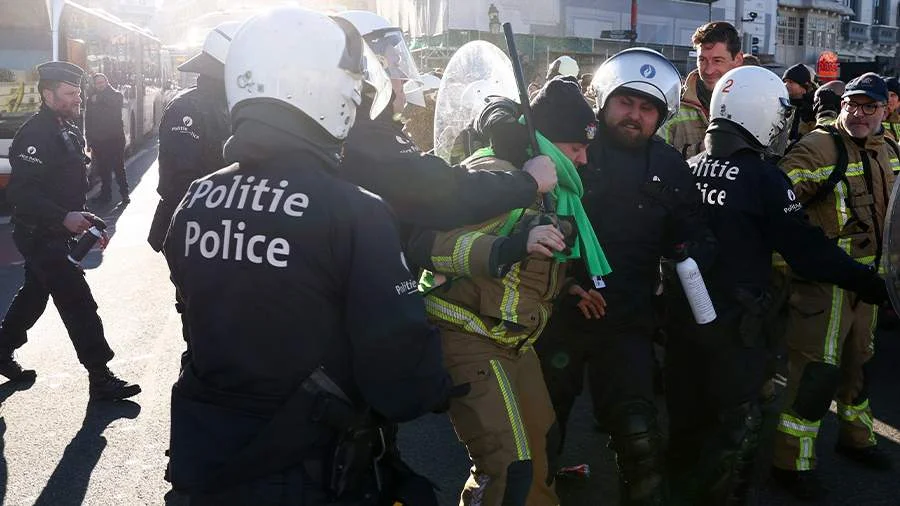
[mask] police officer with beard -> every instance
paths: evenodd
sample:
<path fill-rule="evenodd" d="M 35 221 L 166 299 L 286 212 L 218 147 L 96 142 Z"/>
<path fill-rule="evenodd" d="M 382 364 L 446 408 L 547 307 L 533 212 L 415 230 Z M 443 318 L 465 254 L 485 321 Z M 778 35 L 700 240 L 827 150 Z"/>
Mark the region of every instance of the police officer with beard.
<path fill-rule="evenodd" d="M 662 458 L 663 444 L 654 401 L 654 294 L 658 285 L 660 257 L 679 258 L 688 253 L 704 264 L 715 246 L 699 215 L 698 197 L 687 166 L 679 152 L 654 134 L 661 124 L 676 113 L 679 105 L 680 76 L 674 66 L 660 54 L 647 48 L 634 48 L 616 54 L 599 67 L 591 84 L 597 98 L 599 130 L 588 151 L 588 164 L 580 171 L 585 190 L 583 204 L 614 271 L 604 278 L 606 287 L 599 286 L 584 272 L 574 278 L 585 291 L 599 289 L 607 304 L 605 317 L 589 311 L 587 304 L 572 299 L 563 302 L 537 347 L 548 388 L 563 431 L 576 398 L 580 394 L 587 370 L 596 418 L 602 430 L 611 434 L 610 447 L 616 452 L 621 486 L 621 505 L 665 505 Z"/>
<path fill-rule="evenodd" d="M 348 11 L 338 15 L 353 23 L 385 66 L 393 86 L 392 105 L 374 120 L 360 114 L 346 141 L 341 174 L 345 179 L 379 195 L 390 205 L 403 225 L 438 230 L 448 230 L 481 222 L 512 209 L 529 207 L 539 193 L 546 193 L 556 185 L 556 169 L 548 158 L 541 156 L 523 163 L 520 171 L 469 171 L 459 166 L 452 166 L 436 156 L 424 154 L 402 130 L 402 124 L 393 119 L 401 113 L 406 103 L 405 89 L 415 89 L 422 84 L 417 81 L 418 74 L 399 29 L 382 17 L 368 11 Z M 368 107 L 372 99 L 371 93 L 367 93 L 362 106 Z"/>
<path fill-rule="evenodd" d="M 180 202 L 191 182 L 223 167 L 222 147 L 230 132 L 223 76 L 225 60 L 231 40 L 240 26 L 239 22 L 226 22 L 215 27 L 206 37 L 202 51 L 178 67 L 178 71 L 198 74 L 197 85 L 181 92 L 165 107 L 159 129 L 159 182 L 157 190 L 160 198 L 151 226 L 148 241 L 155 251 L 160 251 L 174 211 Z"/>
<path fill-rule="evenodd" d="M 773 250 L 779 252 L 791 268 L 802 277 L 835 284 L 858 293 L 864 302 L 877 303 L 888 300 L 885 283 L 877 274 L 853 260 L 818 228 L 810 225 L 787 179 L 768 158 L 783 152 L 792 123 L 792 110 L 786 89 L 777 75 L 762 67 L 745 66 L 729 71 L 717 82 L 711 101 L 711 122 L 705 138 L 706 151 L 689 160 L 710 225 L 718 242 L 718 254 L 703 276 L 718 317 L 708 325 L 696 324 L 681 290 L 666 290 L 672 297 L 666 354 L 667 403 L 670 420 L 669 464 L 674 504 L 694 505 L 699 504 L 722 505 L 743 504 L 749 491 L 762 421 L 758 397 L 766 375 L 769 354 L 762 328 L 771 300 L 769 283 Z"/>
<path fill-rule="evenodd" d="M 443 368 L 438 334 L 426 321 L 423 303 L 404 259 L 389 209 L 378 197 L 338 178 L 341 147 L 359 110 L 363 75 L 381 72 L 380 67 L 364 69 L 365 62 L 376 60 L 352 25 L 305 9 L 277 8 L 249 20 L 236 35 L 226 62 L 226 89 L 234 133 L 225 146 L 225 159 L 233 164 L 193 183 L 172 221 L 164 248 L 173 279 L 184 300 L 193 350 L 172 393 L 170 474 L 173 502 L 187 497 L 192 505 L 335 505 L 428 504 L 388 493 L 392 474 L 382 467 L 384 444 L 381 423 L 411 420 L 444 404 L 450 389 L 449 377 Z M 289 62 L 275 55 L 291 54 Z"/>

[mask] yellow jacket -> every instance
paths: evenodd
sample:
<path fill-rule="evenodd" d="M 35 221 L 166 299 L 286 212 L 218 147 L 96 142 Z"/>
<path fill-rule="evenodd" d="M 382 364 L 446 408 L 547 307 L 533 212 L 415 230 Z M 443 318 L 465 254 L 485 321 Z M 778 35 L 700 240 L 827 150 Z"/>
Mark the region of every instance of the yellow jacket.
<path fill-rule="evenodd" d="M 709 113 L 702 104 L 696 92 L 699 76 L 698 70 L 694 70 L 688 75 L 682 88 L 682 95 L 678 113 L 670 119 L 659 129 L 658 133 L 666 142 L 674 147 L 687 159 L 705 150 L 703 142 L 709 121 Z"/>
<path fill-rule="evenodd" d="M 523 211 L 515 210 L 480 224 L 435 234 L 430 259 L 435 271 L 446 276 L 450 280 L 428 292 L 425 298 L 426 311 L 431 320 L 459 331 L 486 337 L 504 346 L 517 347 L 528 347 L 537 339 L 549 320 L 553 302 L 564 283 L 565 264 L 546 257 L 531 255 L 514 265 L 499 279 L 490 272 L 490 258 L 495 242 L 503 238 L 499 231 L 508 223 L 526 224 L 540 215 L 535 207 Z M 488 157 L 464 162 L 471 170 L 515 170 L 512 165 L 502 160 Z"/>
<path fill-rule="evenodd" d="M 839 246 L 860 263 L 874 265 L 878 258 L 887 208 L 896 172 L 900 169 L 897 153 L 886 141 L 882 133 L 870 135 L 863 149 L 847 134 L 840 117 L 834 124 L 847 151 L 848 163 L 845 178 L 839 181 L 829 194 L 806 207 L 811 222 L 821 228 L 829 238 L 836 239 Z M 804 204 L 813 198 L 830 177 L 838 158 L 838 149 L 830 133 L 819 129 L 804 136 L 791 148 L 779 164 L 790 180 L 797 198 Z"/>

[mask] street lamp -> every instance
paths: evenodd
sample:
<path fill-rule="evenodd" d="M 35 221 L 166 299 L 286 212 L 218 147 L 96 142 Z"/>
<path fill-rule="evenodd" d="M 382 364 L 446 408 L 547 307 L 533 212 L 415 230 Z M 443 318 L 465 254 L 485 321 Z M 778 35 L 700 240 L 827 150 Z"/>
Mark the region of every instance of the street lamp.
<path fill-rule="evenodd" d="M 493 3 L 491 3 L 488 10 L 489 22 L 489 32 L 493 34 L 500 34 L 502 31 L 499 15 L 499 11 Z"/>

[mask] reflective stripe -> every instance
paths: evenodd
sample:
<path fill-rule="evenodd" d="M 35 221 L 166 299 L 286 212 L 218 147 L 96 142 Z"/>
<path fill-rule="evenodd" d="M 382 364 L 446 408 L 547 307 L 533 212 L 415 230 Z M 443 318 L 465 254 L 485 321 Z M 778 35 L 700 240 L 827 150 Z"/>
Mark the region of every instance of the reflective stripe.
<path fill-rule="evenodd" d="M 518 324 L 517 310 L 520 296 L 519 292 L 520 284 L 520 280 L 521 262 L 517 262 L 502 279 L 504 291 L 500 309 L 501 319 Z"/>
<path fill-rule="evenodd" d="M 503 368 L 498 360 L 490 360 L 491 367 L 497 380 L 502 395 L 516 446 L 516 451 L 518 460 L 531 460 L 530 451 L 527 439 L 527 433 L 519 412 L 519 408 L 515 393 Z"/>
<path fill-rule="evenodd" d="M 841 324 L 841 311 L 843 303 L 844 290 L 832 284 L 832 301 L 829 320 L 825 338 L 825 345 L 823 357 L 825 363 L 833 365 L 838 365 L 839 358 L 837 347 Z"/>
<path fill-rule="evenodd" d="M 850 214 L 846 204 L 847 188 L 846 184 L 842 181 L 837 183 L 834 187 L 837 222 L 837 233 L 839 234 L 850 218 Z M 850 250 L 850 242 L 847 238 L 846 245 L 841 247 L 849 254 Z"/>
<path fill-rule="evenodd" d="M 896 172 L 900 171 L 900 159 L 896 158 L 890 158 L 889 161 L 890 167 L 892 171 L 896 173 Z"/>
<path fill-rule="evenodd" d="M 866 429 L 868 433 L 868 440 L 872 445 L 876 444 L 874 429 L 874 424 L 869 411 L 869 400 L 868 399 L 857 405 L 849 405 L 838 403 L 838 416 L 840 420 L 849 423 L 853 423 L 858 420 Z"/>
<path fill-rule="evenodd" d="M 792 184 L 796 185 L 799 182 L 821 182 L 827 180 L 831 173 L 834 169 L 835 165 L 831 165 L 812 170 L 798 168 L 788 171 L 788 176 Z"/>
<path fill-rule="evenodd" d="M 491 334 L 487 329 L 483 322 L 473 313 L 459 306 L 450 303 L 432 295 L 425 297 L 425 305 L 426 313 L 435 318 L 452 323 L 463 328 L 467 332 L 480 335 L 491 338 Z"/>
<path fill-rule="evenodd" d="M 471 269 L 469 261 L 469 256 L 471 252 L 472 246 L 476 239 L 485 235 L 479 232 L 471 232 L 462 235 L 457 239 L 452 256 L 453 272 L 459 273 L 465 275 L 471 274 Z"/>
<path fill-rule="evenodd" d="M 815 441 L 822 421 L 811 421 L 798 417 L 793 416 L 788 413 L 782 413 L 779 420 L 778 431 L 798 439 L 798 456 L 795 462 L 795 469 L 803 471 L 812 469 L 815 458 Z"/>
<path fill-rule="evenodd" d="M 671 129 L 676 125 L 680 123 L 692 121 L 699 121 L 704 120 L 703 116 L 697 111 L 693 109 L 681 106 L 677 114 L 662 126 L 663 135 L 660 136 L 669 144 L 671 143 Z"/>
<path fill-rule="evenodd" d="M 845 175 L 849 177 L 852 176 L 860 176 L 864 175 L 864 168 L 862 162 L 855 162 L 851 163 L 848 163 L 847 168 Z"/>

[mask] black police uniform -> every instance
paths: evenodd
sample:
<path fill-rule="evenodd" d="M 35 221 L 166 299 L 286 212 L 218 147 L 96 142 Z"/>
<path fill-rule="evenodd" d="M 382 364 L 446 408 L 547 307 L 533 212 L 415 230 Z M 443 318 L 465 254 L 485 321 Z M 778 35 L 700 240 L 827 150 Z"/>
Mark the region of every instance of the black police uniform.
<path fill-rule="evenodd" d="M 159 128 L 159 182 L 157 191 L 161 198 L 152 222 L 148 241 L 156 252 L 161 250 L 172 215 L 192 181 L 225 167 L 221 149 L 231 132 L 223 82 L 200 74 L 197 86 L 180 92 L 166 107 Z"/>
<path fill-rule="evenodd" d="M 601 128 L 596 140 L 589 146 L 588 163 L 580 172 L 585 190 L 583 204 L 613 270 L 604 280 L 606 285 L 601 291 L 608 304 L 606 316 L 599 320 L 587 320 L 576 306 L 577 298 L 569 296 L 561 300 L 548 328 L 537 345 L 545 378 L 563 433 L 576 397 L 581 393 L 586 368 L 596 417 L 602 429 L 611 435 L 611 448 L 615 449 L 623 485 L 622 504 L 656 504 L 662 493 L 662 439 L 654 403 L 654 295 L 658 283 L 660 257 L 673 257 L 678 244 L 689 243 L 691 253 L 700 264 L 713 254 L 714 243 L 701 216 L 696 192 L 687 166 L 679 152 L 654 135 L 645 146 L 634 149 L 621 146 Z M 574 278 L 585 289 L 593 288 L 592 281 L 583 268 Z"/>
<path fill-rule="evenodd" d="M 524 171 L 506 172 L 468 171 L 459 166 L 452 166 L 436 156 L 424 154 L 402 130 L 402 125 L 392 121 L 390 107 L 380 116 L 372 121 L 364 114 L 359 114 L 344 146 L 344 161 L 340 170 L 341 177 L 381 196 L 392 207 L 402 225 L 438 230 L 447 230 L 482 222 L 512 209 L 528 207 L 534 201 L 537 191 L 536 181 Z M 367 110 L 366 101 L 359 110 Z"/>
<path fill-rule="evenodd" d="M 666 291 L 673 295 L 666 351 L 667 406 L 670 418 L 669 464 L 676 498 L 686 504 L 699 504 L 708 499 L 719 505 L 745 495 L 758 442 L 762 418 L 758 399 L 766 376 L 769 352 L 762 327 L 771 302 L 769 291 L 772 252 L 778 251 L 796 273 L 802 277 L 832 283 L 861 294 L 865 299 L 886 299 L 885 283 L 866 267 L 852 260 L 817 228 L 810 225 L 785 176 L 746 139 L 746 133 L 727 122 L 714 122 L 715 133 L 706 133 L 707 151 L 689 160 L 711 228 L 719 244 L 716 259 L 703 275 L 718 317 L 711 324 L 696 325 L 682 291 L 675 288 Z"/>
<path fill-rule="evenodd" d="M 27 341 L 26 334 L 42 314 L 51 295 L 76 350 L 79 361 L 89 370 L 105 369 L 105 365 L 113 358 L 113 352 L 106 341 L 96 305 L 84 276 L 84 272 L 67 259 L 73 236 L 62 224 L 68 212 L 84 211 L 85 193 L 88 188 L 83 136 L 74 123 L 63 119 L 43 104 L 41 109 L 20 128 L 13 139 L 9 153 L 11 176 L 6 195 L 13 208 L 14 242 L 25 260 L 25 281 L 9 308 L 0 327 L 0 357 L 8 357 Z M 81 69 L 62 61 L 39 66 L 42 80 L 64 81 L 77 86 L 81 76 Z"/>
<path fill-rule="evenodd" d="M 99 172 L 101 180 L 101 192 L 98 198 L 102 201 L 107 201 L 111 199 L 112 178 L 114 173 L 121 198 L 127 203 L 129 191 L 124 161 L 125 138 L 122 118 L 123 94 L 108 85 L 104 90 L 94 93 L 87 101 L 85 116 L 85 132 L 88 146 L 91 150 L 92 167 Z"/>
<path fill-rule="evenodd" d="M 358 410 L 368 409 L 380 419 L 395 422 L 412 419 L 444 403 L 451 383 L 442 366 L 439 335 L 426 321 L 423 303 L 402 254 L 398 234 L 386 205 L 376 196 L 337 178 L 337 157 L 310 141 L 246 119 L 226 146 L 226 159 L 239 162 L 193 183 L 175 215 L 165 243 L 165 253 L 175 283 L 184 300 L 193 352 L 173 390 L 170 477 L 175 490 L 190 495 L 194 504 L 325 504 L 335 490 L 326 490 L 328 483 L 341 481 L 329 472 L 337 459 L 334 439 L 344 431 L 319 412 L 337 405 L 333 396 L 310 395 L 303 381 L 320 366 Z M 351 495 L 327 504 L 371 504 L 359 496 Z M 266 124 L 277 120 L 278 108 L 265 112 Z M 247 442 L 262 449 L 255 457 L 248 457 Z M 373 481 L 369 467 L 359 473 L 366 483 Z M 284 125 L 303 121 L 291 115 Z M 231 476 L 222 467 L 240 470 Z M 266 490 L 279 498 L 266 498 Z"/>

